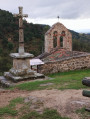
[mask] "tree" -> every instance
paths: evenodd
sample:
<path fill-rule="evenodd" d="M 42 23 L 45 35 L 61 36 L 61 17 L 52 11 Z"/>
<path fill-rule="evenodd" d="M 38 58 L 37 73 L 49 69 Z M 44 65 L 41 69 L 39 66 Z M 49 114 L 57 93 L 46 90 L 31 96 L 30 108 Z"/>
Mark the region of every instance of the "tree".
<path fill-rule="evenodd" d="M 8 49 L 11 50 L 13 49 L 13 44 L 10 42 L 8 42 Z"/>

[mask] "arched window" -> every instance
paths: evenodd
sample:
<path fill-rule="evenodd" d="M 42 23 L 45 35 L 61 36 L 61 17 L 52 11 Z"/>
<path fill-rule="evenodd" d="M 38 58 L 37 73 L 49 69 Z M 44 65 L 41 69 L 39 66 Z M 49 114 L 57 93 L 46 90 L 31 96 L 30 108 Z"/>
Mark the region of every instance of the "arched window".
<path fill-rule="evenodd" d="M 60 47 L 63 47 L 63 38 L 65 35 L 65 31 L 63 31 L 61 32 L 60 41 Z"/>
<path fill-rule="evenodd" d="M 53 47 L 55 48 L 57 45 L 57 35 L 58 35 L 57 31 L 54 31 L 53 34 Z"/>
<path fill-rule="evenodd" d="M 63 47 L 63 36 L 61 36 L 60 39 L 60 47 Z"/>

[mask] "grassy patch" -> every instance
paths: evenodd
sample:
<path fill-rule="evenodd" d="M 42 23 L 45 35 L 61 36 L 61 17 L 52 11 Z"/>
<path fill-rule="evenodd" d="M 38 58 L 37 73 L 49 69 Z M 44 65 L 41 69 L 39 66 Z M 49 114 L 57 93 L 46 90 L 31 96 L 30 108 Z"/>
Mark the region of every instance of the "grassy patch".
<path fill-rule="evenodd" d="M 0 116 L 7 114 L 12 116 L 16 116 L 17 114 L 17 110 L 13 110 L 13 109 L 7 106 L 7 107 L 0 108 Z"/>
<path fill-rule="evenodd" d="M 23 98 L 19 97 L 18 98 L 11 100 L 9 105 L 2 108 L 0 108 L 0 116 L 2 116 L 6 114 L 9 115 L 13 116 L 17 116 L 18 112 L 15 108 L 16 104 L 20 103 L 18 104 L 23 103 Z"/>
<path fill-rule="evenodd" d="M 19 97 L 20 98 L 18 98 L 11 100 L 9 105 L 5 107 L 1 108 L 0 109 L 0 119 L 6 119 L 6 117 L 10 117 L 10 119 L 70 119 L 66 117 L 61 117 L 61 116 L 56 110 L 52 109 L 44 109 L 46 110 L 42 111 L 42 114 L 41 114 L 34 110 L 30 109 L 31 103 L 32 102 L 26 103 L 24 103 L 23 99 Z M 23 103 L 23 107 L 22 107 L 18 110 L 16 110 L 16 103 L 17 105 L 21 103 L 22 103 Z"/>
<path fill-rule="evenodd" d="M 43 118 L 41 119 L 70 119 L 66 117 L 61 117 L 57 111 L 55 110 L 50 110 L 46 109 L 43 114 L 42 116 Z"/>
<path fill-rule="evenodd" d="M 86 77 L 90 76 L 90 69 L 86 70 L 83 70 L 73 71 L 58 73 L 52 74 L 48 76 L 53 78 L 55 78 L 51 80 L 37 81 L 33 82 L 29 82 L 17 85 L 16 88 L 23 90 L 31 90 L 29 91 L 36 90 L 49 89 L 53 89 L 53 88 L 62 90 L 67 89 L 80 89 L 89 88 L 83 85 L 82 84 L 82 80 L 85 76 Z M 40 86 L 40 84 L 46 84 L 49 83 L 53 83 L 53 85 L 45 86 Z"/>
<path fill-rule="evenodd" d="M 19 97 L 17 98 L 16 98 L 10 101 L 9 107 L 14 107 L 17 106 L 15 105 L 19 103 L 19 104 L 23 103 L 23 98 Z"/>
<path fill-rule="evenodd" d="M 33 82 L 29 82 L 21 84 L 17 86 L 16 87 L 23 90 L 30 90 L 43 89 L 47 87 L 40 87 L 40 84 L 50 82 L 48 81 L 37 81 Z"/>
<path fill-rule="evenodd" d="M 85 111 L 85 108 L 83 108 L 76 110 L 76 113 L 79 114 L 82 119 L 89 119 L 90 117 L 90 112 Z"/>
<path fill-rule="evenodd" d="M 66 117 L 61 117 L 56 110 L 44 109 L 46 110 L 42 113 L 44 114 L 40 114 L 36 112 L 32 112 L 25 115 L 19 118 L 22 119 L 70 119 Z"/>

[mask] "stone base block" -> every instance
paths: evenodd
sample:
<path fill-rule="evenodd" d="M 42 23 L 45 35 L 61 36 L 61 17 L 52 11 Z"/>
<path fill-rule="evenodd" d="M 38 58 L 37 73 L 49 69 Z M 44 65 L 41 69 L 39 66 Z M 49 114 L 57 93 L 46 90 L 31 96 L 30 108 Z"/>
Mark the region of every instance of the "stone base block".
<path fill-rule="evenodd" d="M 27 80 L 31 80 L 29 79 L 33 80 L 32 79 L 44 78 L 46 77 L 42 74 L 36 73 L 33 74 L 35 75 L 28 75 L 20 76 L 16 76 L 12 74 L 9 72 L 5 72 L 4 75 L 5 78 L 12 81 L 13 82 L 17 82 Z"/>
<path fill-rule="evenodd" d="M 17 70 L 13 68 L 11 68 L 10 71 L 11 74 L 15 76 L 21 76 L 30 75 L 34 75 L 35 71 L 31 70 L 30 68 L 26 69 L 19 69 Z"/>
<path fill-rule="evenodd" d="M 18 53 L 12 53 L 9 55 L 13 58 L 18 59 L 25 59 L 34 57 L 34 55 L 29 53 L 25 53 L 21 55 Z"/>

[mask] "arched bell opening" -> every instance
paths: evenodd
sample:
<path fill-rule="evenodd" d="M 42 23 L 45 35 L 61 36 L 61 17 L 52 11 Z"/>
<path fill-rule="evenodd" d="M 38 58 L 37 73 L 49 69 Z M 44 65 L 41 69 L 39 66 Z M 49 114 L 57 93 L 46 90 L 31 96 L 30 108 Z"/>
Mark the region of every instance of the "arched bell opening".
<path fill-rule="evenodd" d="M 57 46 L 57 35 L 58 35 L 57 31 L 54 31 L 53 34 L 53 48 L 56 48 Z"/>
<path fill-rule="evenodd" d="M 63 48 L 63 36 L 61 36 L 60 39 L 60 47 Z"/>
<path fill-rule="evenodd" d="M 65 36 L 65 31 L 63 31 L 61 32 L 60 41 L 60 47 L 63 48 L 63 40 Z"/>

